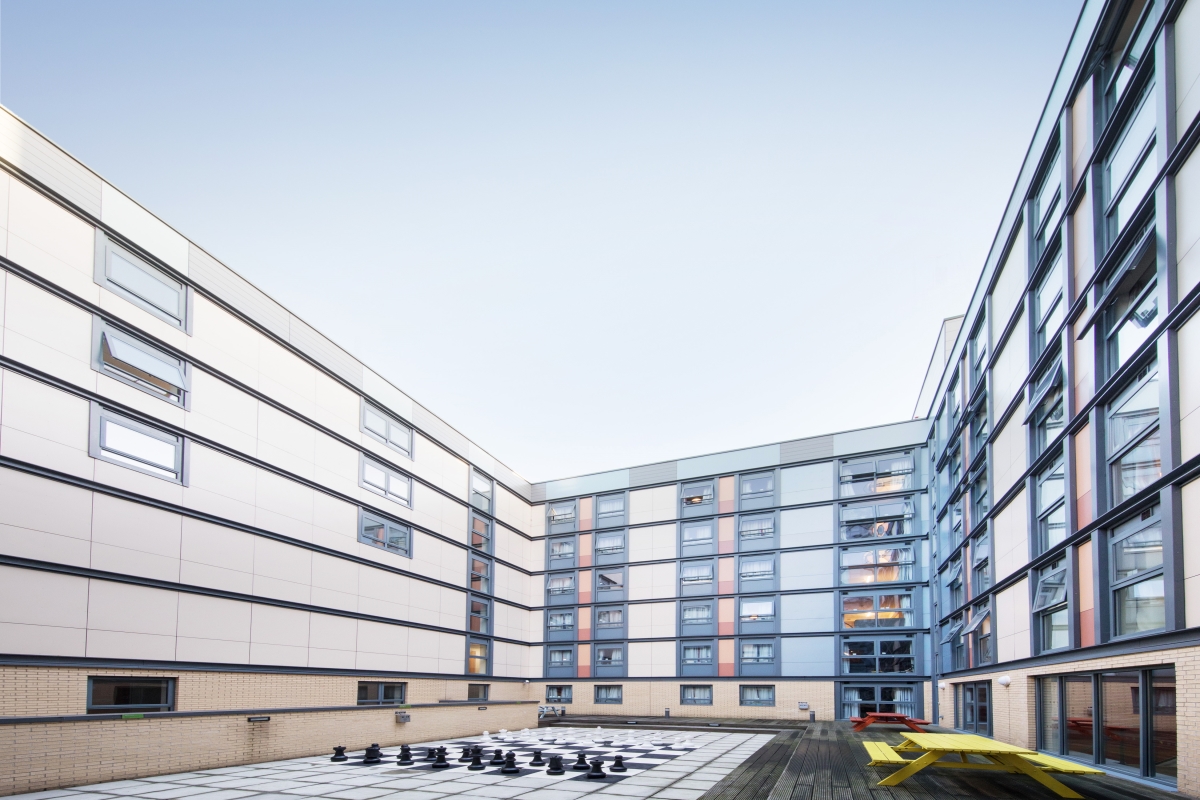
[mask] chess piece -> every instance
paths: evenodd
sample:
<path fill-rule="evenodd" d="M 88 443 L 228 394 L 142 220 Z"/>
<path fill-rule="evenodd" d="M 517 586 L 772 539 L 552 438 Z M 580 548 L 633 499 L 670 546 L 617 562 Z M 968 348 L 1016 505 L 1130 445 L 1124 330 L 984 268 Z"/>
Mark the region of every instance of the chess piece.
<path fill-rule="evenodd" d="M 482 735 L 482 740 L 485 741 L 490 741 L 491 737 L 489 731 L 485 730 Z"/>
<path fill-rule="evenodd" d="M 476 746 L 472 751 L 472 760 L 467 770 L 478 771 L 486 769 L 486 765 L 482 761 L 482 748 Z"/>
<path fill-rule="evenodd" d="M 564 769 L 562 761 L 562 756 L 558 755 L 551 755 L 549 761 L 549 765 L 546 771 L 548 775 L 560 775 L 564 774 Z"/>
<path fill-rule="evenodd" d="M 334 756 L 329 759 L 333 762 L 343 762 L 348 761 L 348 757 L 345 755 L 346 747 L 344 746 L 334 746 Z"/>
<path fill-rule="evenodd" d="M 504 758 L 501 749 L 495 749 L 492 758 L 488 764 L 495 766 L 502 766 L 504 763 Z"/>
<path fill-rule="evenodd" d="M 529 766 L 534 767 L 541 767 L 545 765 L 545 763 L 542 758 L 542 750 L 533 750 L 533 759 L 529 762 Z"/>
<path fill-rule="evenodd" d="M 407 745 L 402 745 L 401 750 L 398 756 L 397 764 L 403 766 L 413 765 L 414 761 L 411 752 L 411 748 Z"/>
<path fill-rule="evenodd" d="M 614 756 L 614 762 L 610 769 L 611 772 L 625 772 L 629 769 L 624 764 L 623 759 L 623 755 L 618 754 Z"/>
<path fill-rule="evenodd" d="M 516 763 L 516 757 L 514 751 L 511 750 L 506 754 L 503 768 L 499 771 L 503 774 L 519 774 L 520 770 Z"/>
<path fill-rule="evenodd" d="M 607 776 L 602 767 L 602 759 L 598 757 L 590 761 L 590 771 L 586 774 L 587 779 L 605 779 Z"/>
<path fill-rule="evenodd" d="M 472 755 L 472 749 L 470 745 L 462 747 L 462 754 L 458 761 L 462 763 L 466 763 L 471 761 Z"/>
<path fill-rule="evenodd" d="M 578 754 L 576 763 L 572 765 L 572 769 L 575 770 L 582 771 L 590 769 L 585 753 L 581 751 Z"/>
<path fill-rule="evenodd" d="M 687 749 L 695 749 L 695 744 L 690 740 L 686 739 L 674 745 L 673 745 L 672 749 L 684 750 Z"/>
<path fill-rule="evenodd" d="M 366 748 L 363 763 L 366 764 L 376 764 L 381 763 L 382 757 L 381 759 L 382 754 L 378 743 L 374 743 Z"/>
<path fill-rule="evenodd" d="M 428 747 L 426 757 L 423 759 L 426 761 L 436 761 L 436 747 Z"/>
<path fill-rule="evenodd" d="M 437 748 L 436 755 L 436 759 L 432 765 L 431 764 L 432 769 L 443 769 L 451 767 L 446 758 L 446 749 L 443 745 Z"/>

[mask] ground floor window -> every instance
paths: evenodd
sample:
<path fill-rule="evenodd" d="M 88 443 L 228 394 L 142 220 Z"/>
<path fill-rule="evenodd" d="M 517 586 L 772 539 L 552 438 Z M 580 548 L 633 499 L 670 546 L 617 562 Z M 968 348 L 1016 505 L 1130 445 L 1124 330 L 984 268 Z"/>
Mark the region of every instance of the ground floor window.
<path fill-rule="evenodd" d="M 976 682 L 955 684 L 955 727 L 960 730 L 969 731 L 990 737 L 991 707 L 991 681 Z"/>
<path fill-rule="evenodd" d="M 917 691 L 915 686 L 900 686 L 847 684 L 842 686 L 842 719 L 848 719 L 870 713 L 900 713 L 913 717 L 917 717 Z"/>
<path fill-rule="evenodd" d="M 360 681 L 358 684 L 357 705 L 390 705 L 401 704 L 405 702 L 406 683 L 388 683 Z"/>
<path fill-rule="evenodd" d="M 595 703 L 600 704 L 621 704 L 623 700 L 623 687 L 619 685 L 610 685 L 606 686 L 595 686 Z"/>
<path fill-rule="evenodd" d="M 569 685 L 548 685 L 546 688 L 546 701 L 549 703 L 559 703 L 568 704 L 572 702 L 572 691 L 573 687 Z"/>
<path fill-rule="evenodd" d="M 488 701 L 490 684 L 468 684 L 468 701 Z"/>
<path fill-rule="evenodd" d="M 740 705 L 747 706 L 775 706 L 775 686 L 758 686 L 744 685 L 739 687 Z"/>
<path fill-rule="evenodd" d="M 1176 702 L 1176 679 L 1174 667 L 1169 665 L 1145 669 L 1039 677 L 1037 683 L 1037 714 L 1038 748 L 1045 751 L 1175 784 L 1177 779 Z"/>
<path fill-rule="evenodd" d="M 681 688 L 681 704 L 696 705 L 712 705 L 713 699 L 713 689 L 712 685 L 683 685 Z"/>
<path fill-rule="evenodd" d="M 87 713 L 115 713 L 166 712 L 174 710 L 175 678 L 90 677 L 88 681 L 87 698 Z"/>

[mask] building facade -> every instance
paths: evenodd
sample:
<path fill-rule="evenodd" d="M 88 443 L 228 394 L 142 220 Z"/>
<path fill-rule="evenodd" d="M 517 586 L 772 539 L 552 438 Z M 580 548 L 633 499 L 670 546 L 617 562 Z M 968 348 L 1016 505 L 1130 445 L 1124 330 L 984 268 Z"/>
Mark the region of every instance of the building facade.
<path fill-rule="evenodd" d="M 0 110 L 0 699 L 1 794 L 322 752 L 338 744 L 396 743 L 534 725 L 539 703 L 568 707 L 568 713 L 844 719 L 871 710 L 895 710 L 1091 762 L 1200 795 L 1200 770 L 1175 758 L 1200 738 L 1186 720 L 1200 647 L 1200 335 L 1200 169 L 1190 155 L 1200 134 L 1200 2 L 1085 2 L 968 311 L 945 322 L 912 421 L 532 484 L 11 114 Z"/>

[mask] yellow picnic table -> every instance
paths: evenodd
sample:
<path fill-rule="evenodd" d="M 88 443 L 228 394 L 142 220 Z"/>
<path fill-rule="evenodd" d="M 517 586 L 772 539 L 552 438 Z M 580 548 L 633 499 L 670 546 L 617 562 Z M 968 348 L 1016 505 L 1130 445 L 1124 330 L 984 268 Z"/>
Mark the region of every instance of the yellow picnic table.
<path fill-rule="evenodd" d="M 1076 774 L 1104 774 L 1099 770 L 1076 763 L 973 734 L 941 734 L 901 732 L 906 741 L 894 748 L 882 742 L 863 742 L 872 758 L 870 766 L 903 765 L 901 769 L 879 782 L 879 786 L 896 786 L 928 766 L 1023 773 L 1030 776 L 1062 797 L 1083 800 L 1082 796 L 1046 773 L 1052 771 Z M 916 759 L 907 759 L 900 753 L 922 752 Z M 958 760 L 940 761 L 946 755 L 958 755 Z M 981 756 L 985 761 L 969 761 L 970 755 Z"/>

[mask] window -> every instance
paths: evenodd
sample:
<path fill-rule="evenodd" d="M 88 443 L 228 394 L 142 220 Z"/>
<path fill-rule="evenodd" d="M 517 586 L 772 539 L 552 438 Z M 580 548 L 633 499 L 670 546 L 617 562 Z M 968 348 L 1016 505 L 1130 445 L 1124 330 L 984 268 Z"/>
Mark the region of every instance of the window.
<path fill-rule="evenodd" d="M 550 595 L 561 595 L 574 593 L 575 587 L 575 580 L 574 575 L 557 575 L 548 577 L 547 586 L 547 590 Z"/>
<path fill-rule="evenodd" d="M 970 357 L 970 372 L 972 389 L 979 385 L 985 373 L 987 361 L 988 335 L 986 320 L 981 317 L 971 338 L 969 347 Z"/>
<path fill-rule="evenodd" d="M 624 573 L 621 571 L 613 572 L 598 572 L 596 575 L 596 589 L 598 592 L 611 591 L 622 591 L 624 588 Z"/>
<path fill-rule="evenodd" d="M 856 593 L 842 595 L 842 625 L 846 628 L 909 627 L 914 624 L 914 607 L 912 592 L 896 593 Z"/>
<path fill-rule="evenodd" d="M 962 391 L 956 375 L 952 380 L 946 394 L 947 422 L 947 426 L 951 431 L 956 427 L 962 412 Z"/>
<path fill-rule="evenodd" d="M 754 475 L 742 476 L 741 481 L 741 496 L 743 500 L 751 499 L 768 498 L 773 496 L 774 488 L 774 473 L 762 473 Z"/>
<path fill-rule="evenodd" d="M 574 629 L 574 611 L 567 611 L 565 612 L 552 612 L 548 613 L 547 621 L 548 629 L 552 631 L 569 631 Z"/>
<path fill-rule="evenodd" d="M 713 663 L 712 646 L 708 644 L 684 644 L 682 651 L 682 663 L 686 665 L 710 665 Z"/>
<path fill-rule="evenodd" d="M 1105 199 L 1110 241 L 1126 226 L 1156 176 L 1158 166 L 1155 148 L 1156 117 L 1154 84 L 1150 84 L 1144 91 L 1139 107 L 1133 113 L 1118 141 L 1105 162 Z"/>
<path fill-rule="evenodd" d="M 712 705 L 713 699 L 713 687 L 710 685 L 681 685 L 681 692 L 680 701 L 682 705 Z"/>
<path fill-rule="evenodd" d="M 1063 278 L 1061 250 L 1035 291 L 1035 353 L 1040 354 L 1054 342 L 1053 338 L 1064 320 L 1066 303 L 1063 299 Z"/>
<path fill-rule="evenodd" d="M 775 706 L 775 686 L 739 686 L 740 705 L 745 706 Z"/>
<path fill-rule="evenodd" d="M 387 413 L 365 402 L 363 408 L 362 426 L 364 431 L 408 457 L 412 458 L 412 429 Z"/>
<path fill-rule="evenodd" d="M 569 649 L 551 649 L 549 652 L 549 665 L 552 667 L 569 667 L 573 666 L 574 660 L 573 650 Z"/>
<path fill-rule="evenodd" d="M 596 502 L 596 512 L 598 525 L 608 524 L 619 524 L 623 522 L 625 507 L 625 499 L 623 494 L 599 496 Z"/>
<path fill-rule="evenodd" d="M 470 590 L 485 593 L 490 593 L 490 569 L 491 563 L 486 560 L 471 556 L 470 561 Z"/>
<path fill-rule="evenodd" d="M 873 460 L 842 462 L 840 469 L 841 496 L 845 497 L 907 490 L 913 488 L 913 477 L 914 463 L 910 453 L 886 456 Z"/>
<path fill-rule="evenodd" d="M 775 620 L 775 607 L 773 599 L 742 599 L 740 609 L 740 621 L 745 622 L 766 622 Z"/>
<path fill-rule="evenodd" d="M 598 534 L 595 541 L 595 555 L 616 555 L 624 552 L 625 548 L 625 541 L 623 532 L 613 534 Z"/>
<path fill-rule="evenodd" d="M 916 705 L 913 687 L 869 686 L 856 685 L 843 685 L 842 694 L 842 717 L 846 719 L 863 716 L 869 713 L 899 713 L 911 716 L 916 716 Z"/>
<path fill-rule="evenodd" d="M 546 703 L 553 703 L 570 704 L 572 701 L 572 691 L 573 687 L 568 685 L 548 685 L 546 688 Z"/>
<path fill-rule="evenodd" d="M 1109 114 L 1128 87 L 1138 63 L 1142 58 L 1154 27 L 1149 21 L 1155 3 L 1144 0 L 1133 0 L 1108 49 L 1105 60 L 1105 74 L 1107 82 L 1104 95 L 1106 109 Z"/>
<path fill-rule="evenodd" d="M 594 688 L 595 704 L 622 704 L 622 686 L 598 686 Z"/>
<path fill-rule="evenodd" d="M 684 605 L 682 608 L 682 624 L 686 625 L 691 624 L 710 624 L 713 620 L 713 610 L 711 604 L 705 604 L 701 605 Z M 711 582 L 711 570 L 708 577 Z"/>
<path fill-rule="evenodd" d="M 844 550 L 840 555 L 841 574 L 840 579 L 842 584 L 861 584 L 881 582 L 906 581 L 913 579 L 914 547 L 898 547 L 896 548 L 875 548 Z"/>
<path fill-rule="evenodd" d="M 573 559 L 575 555 L 575 542 L 573 538 L 571 539 L 558 539 L 550 541 L 550 557 L 552 560 L 557 559 Z"/>
<path fill-rule="evenodd" d="M 952 559 L 947 568 L 941 575 L 947 594 L 947 610 L 957 609 L 964 603 L 965 599 L 962 557 L 960 556 Z"/>
<path fill-rule="evenodd" d="M 1061 357 L 1056 357 L 1054 361 L 1046 367 L 1033 383 L 1030 420 L 1034 430 L 1034 455 L 1044 452 L 1062 431 L 1065 420 L 1064 414 L 1063 371 Z"/>
<path fill-rule="evenodd" d="M 903 639 L 843 639 L 842 674 L 909 673 L 915 672 L 915 651 L 913 638 Z"/>
<path fill-rule="evenodd" d="M 986 399 L 983 399 L 979 404 L 972 417 L 970 425 L 971 437 L 971 454 L 973 460 L 981 458 L 986 454 L 986 446 L 989 435 L 989 429 Z"/>
<path fill-rule="evenodd" d="M 950 646 L 950 652 L 949 665 L 952 670 L 961 670 L 968 667 L 967 659 L 966 638 L 962 635 L 966 620 L 963 612 L 953 616 L 948 624 L 944 624 L 942 628 L 943 633 L 942 644 Z"/>
<path fill-rule="evenodd" d="M 1159 425 L 1159 395 L 1157 365 L 1153 363 L 1143 369 L 1115 401 L 1109 405 L 1107 434 L 1108 442 L 1108 459 L 1112 485 L 1113 505 L 1118 504 L 1141 491 L 1161 477 Z"/>
<path fill-rule="evenodd" d="M 1131 250 L 1131 254 L 1103 282 L 1103 295 L 1096 307 L 1105 309 L 1096 325 L 1102 326 L 1107 374 L 1112 376 L 1147 340 L 1158 317 L 1157 269 L 1154 225 L 1148 222 Z"/>
<path fill-rule="evenodd" d="M 989 565 L 990 559 L 990 541 L 986 532 L 974 538 L 971 544 L 972 574 L 972 595 L 977 596 L 988 589 L 991 584 Z"/>
<path fill-rule="evenodd" d="M 1043 175 L 1041 184 L 1033 198 L 1033 211 L 1036 251 L 1039 256 L 1045 249 L 1048 242 L 1052 237 L 1061 214 L 1063 203 L 1061 188 L 1061 174 L 1062 168 L 1061 151 L 1058 151 Z"/>
<path fill-rule="evenodd" d="M 89 677 L 87 692 L 87 714 L 168 712 L 174 710 L 175 690 L 175 678 L 166 678 Z"/>
<path fill-rule="evenodd" d="M 707 520 L 702 522 L 689 523 L 685 523 L 682 528 L 682 542 L 684 546 L 692 545 L 709 544 L 712 542 L 713 534 L 712 520 Z"/>
<path fill-rule="evenodd" d="M 406 506 L 411 506 L 411 479 L 383 465 L 368 458 L 363 458 L 362 477 L 363 485 L 370 490 L 374 491 Z"/>
<path fill-rule="evenodd" d="M 361 513 L 360 541 L 370 545 L 406 556 L 411 558 L 411 530 L 408 526 L 397 523 L 377 515 L 365 511 Z"/>
<path fill-rule="evenodd" d="M 471 518 L 470 543 L 472 547 L 489 553 L 491 549 L 492 533 L 492 522 L 476 514 L 472 513 Z"/>
<path fill-rule="evenodd" d="M 845 505 L 841 507 L 841 538 L 848 541 L 873 538 L 881 538 L 912 535 L 913 531 L 914 506 L 910 498 L 898 501 L 876 504 L 865 504 Z"/>
<path fill-rule="evenodd" d="M 387 683 L 359 681 L 357 692 L 357 705 L 396 705 L 405 703 L 406 689 L 406 683 Z"/>
<path fill-rule="evenodd" d="M 742 540 L 755 540 L 768 538 L 774 536 L 774 515 L 743 517 L 739 519 L 739 535 Z"/>
<path fill-rule="evenodd" d="M 680 577 L 681 583 L 686 584 L 692 584 L 711 583 L 713 579 L 713 567 L 711 563 L 686 563 L 681 566 Z"/>
<path fill-rule="evenodd" d="M 740 660 L 742 664 L 769 664 L 774 662 L 774 647 L 773 643 L 742 643 Z"/>
<path fill-rule="evenodd" d="M 1067 588 L 1066 584 L 1067 572 L 1065 561 L 1061 559 L 1040 570 L 1033 608 L 1039 626 L 1041 649 L 1045 651 L 1055 650 L 1067 647 L 1069 643 Z"/>
<path fill-rule="evenodd" d="M 549 510 L 549 520 L 552 525 L 567 524 L 575 522 L 575 501 L 567 501 L 569 502 L 551 504 Z"/>
<path fill-rule="evenodd" d="M 187 327 L 189 293 L 186 286 L 112 241 L 105 239 L 100 263 L 96 265 L 96 282 L 152 314 L 185 331 Z"/>
<path fill-rule="evenodd" d="M 969 626 L 963 631 L 963 635 L 973 639 L 972 645 L 975 658 L 973 666 L 978 666 L 992 663 L 993 657 L 991 631 L 990 609 L 984 604 L 974 608 L 972 612 L 972 620 Z"/>
<path fill-rule="evenodd" d="M 682 493 L 682 502 L 685 507 L 707 504 L 711 503 L 713 499 L 713 484 L 710 482 L 685 484 Z"/>
<path fill-rule="evenodd" d="M 476 702 L 488 701 L 490 684 L 468 684 L 467 691 L 467 700 Z"/>
<path fill-rule="evenodd" d="M 492 509 L 494 482 L 489 476 L 472 469 L 470 485 L 471 489 L 470 501 L 473 506 L 490 513 Z"/>
<path fill-rule="evenodd" d="M 990 509 L 988 474 L 984 465 L 978 472 L 972 480 L 970 489 L 971 509 L 971 528 L 973 529 L 983 522 Z"/>
<path fill-rule="evenodd" d="M 468 674 L 475 674 L 486 675 L 488 671 L 488 645 L 483 642 L 472 641 L 469 645 L 468 658 Z"/>
<path fill-rule="evenodd" d="M 100 372 L 174 404 L 184 406 L 188 387 L 187 362 L 173 356 L 135 337 L 116 330 L 94 317 L 98 338 L 95 366 Z"/>
<path fill-rule="evenodd" d="M 487 634 L 489 630 L 490 607 L 487 601 L 471 597 L 469 604 L 469 630 L 474 633 Z"/>
<path fill-rule="evenodd" d="M 597 666 L 619 666 L 623 664 L 623 647 L 606 646 L 606 647 L 596 647 L 596 662 Z"/>
<path fill-rule="evenodd" d="M 739 572 L 741 580 L 766 580 L 774 578 L 774 563 L 773 559 L 743 559 L 740 564 L 740 570 Z"/>
<path fill-rule="evenodd" d="M 1060 456 L 1057 462 L 1042 472 L 1037 480 L 1038 520 L 1038 538 L 1039 552 L 1045 552 L 1064 541 L 1067 535 L 1066 524 L 1064 462 Z"/>
<path fill-rule="evenodd" d="M 92 457 L 131 468 L 150 475 L 183 484 L 184 438 L 133 420 L 92 404 L 92 420 L 89 453 Z"/>
<path fill-rule="evenodd" d="M 1117 527 L 1110 533 L 1114 631 L 1117 636 L 1143 634 L 1165 628 L 1162 525 L 1156 506 Z"/>
<path fill-rule="evenodd" d="M 623 609 L 604 609 L 596 611 L 596 628 L 620 628 L 624 626 L 623 613 Z"/>

